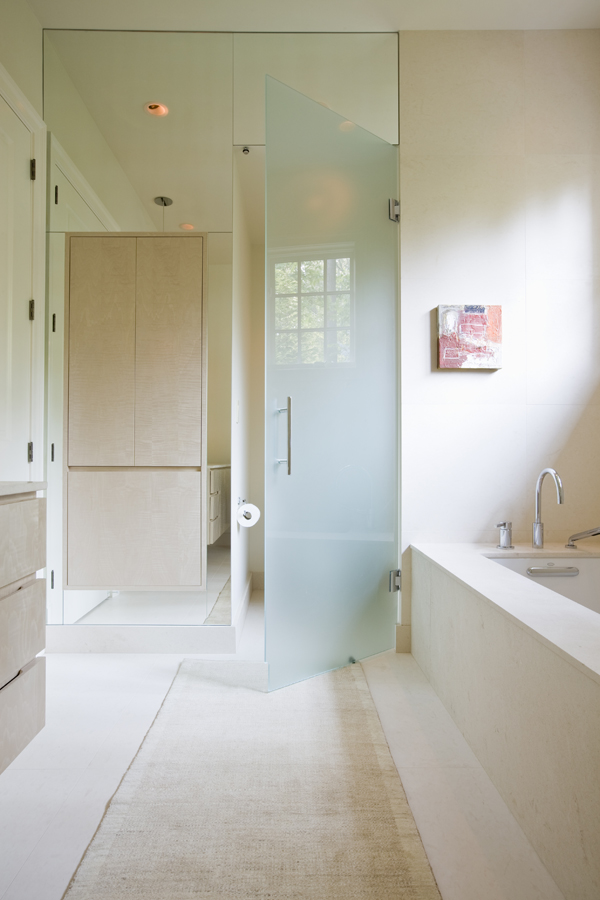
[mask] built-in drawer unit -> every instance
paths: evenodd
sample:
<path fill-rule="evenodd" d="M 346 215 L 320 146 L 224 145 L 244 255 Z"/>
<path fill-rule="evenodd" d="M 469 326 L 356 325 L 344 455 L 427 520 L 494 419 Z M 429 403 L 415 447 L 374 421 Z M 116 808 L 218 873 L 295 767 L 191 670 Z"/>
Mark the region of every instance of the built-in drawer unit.
<path fill-rule="evenodd" d="M 39 657 L 32 660 L 21 670 L 20 674 L 0 690 L 0 773 L 13 761 L 44 726 L 45 722 L 45 657 Z"/>
<path fill-rule="evenodd" d="M 45 567 L 46 543 L 46 499 L 33 497 L 28 493 L 25 500 L 21 494 L 0 497 L 0 588 L 13 583 Z"/>
<path fill-rule="evenodd" d="M 45 489 L 47 484 L 39 482 L 0 482 L 0 773 L 4 770 L 42 728 L 45 720 L 45 658 L 35 658 L 45 648 L 46 601 L 45 579 L 38 579 L 35 574 L 45 567 L 46 547 L 46 499 L 35 495 Z"/>
<path fill-rule="evenodd" d="M 220 536 L 226 532 L 230 525 L 230 476 L 231 470 L 229 465 L 208 465 L 209 502 L 208 507 L 208 545 L 213 544 Z"/>
<path fill-rule="evenodd" d="M 45 579 L 35 579 L 0 589 L 0 688 L 15 677 L 25 664 L 31 660 L 45 648 Z M 9 591 L 12 587 L 16 588 L 3 596 L 3 591 Z"/>

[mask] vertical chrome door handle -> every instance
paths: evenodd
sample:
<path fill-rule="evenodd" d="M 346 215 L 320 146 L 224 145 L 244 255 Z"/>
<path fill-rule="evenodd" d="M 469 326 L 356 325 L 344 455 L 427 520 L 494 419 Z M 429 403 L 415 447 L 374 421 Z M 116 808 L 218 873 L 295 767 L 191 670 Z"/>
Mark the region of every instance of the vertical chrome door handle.
<path fill-rule="evenodd" d="M 291 454 L 292 432 L 292 397 L 287 397 L 287 406 L 276 410 L 278 414 L 283 412 L 287 412 L 287 459 L 277 459 L 277 463 L 282 464 L 287 463 L 287 474 L 291 476 Z"/>

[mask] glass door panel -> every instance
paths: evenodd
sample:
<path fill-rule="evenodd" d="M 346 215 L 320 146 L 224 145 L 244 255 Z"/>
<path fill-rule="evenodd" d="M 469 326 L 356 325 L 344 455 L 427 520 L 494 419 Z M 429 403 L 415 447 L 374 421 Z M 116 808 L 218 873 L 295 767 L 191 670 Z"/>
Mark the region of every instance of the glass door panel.
<path fill-rule="evenodd" d="M 397 594 L 388 592 L 389 571 L 397 567 L 397 404 L 396 315 L 398 226 L 388 218 L 388 200 L 397 196 L 397 148 L 272 78 L 267 78 L 266 197 L 266 284 L 265 594 L 266 650 L 271 690 L 394 647 Z"/>

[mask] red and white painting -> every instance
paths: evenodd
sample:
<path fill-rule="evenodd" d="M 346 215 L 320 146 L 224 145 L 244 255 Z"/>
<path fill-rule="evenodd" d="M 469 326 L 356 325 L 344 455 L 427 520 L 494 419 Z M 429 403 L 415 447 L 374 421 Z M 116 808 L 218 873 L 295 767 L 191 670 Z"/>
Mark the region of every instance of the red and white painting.
<path fill-rule="evenodd" d="M 449 306 L 439 305 L 438 310 L 438 369 L 497 369 L 502 367 L 502 307 L 497 305 L 491 306 L 475 305 Z"/>

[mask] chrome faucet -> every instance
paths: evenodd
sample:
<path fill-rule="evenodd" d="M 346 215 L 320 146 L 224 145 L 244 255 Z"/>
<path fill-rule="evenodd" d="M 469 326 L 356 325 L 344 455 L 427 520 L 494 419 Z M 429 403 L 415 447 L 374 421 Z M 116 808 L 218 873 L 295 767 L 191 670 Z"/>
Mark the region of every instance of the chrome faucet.
<path fill-rule="evenodd" d="M 600 535 L 600 525 L 599 527 L 593 528 L 570 536 L 568 543 L 565 546 L 566 548 L 577 549 L 574 542 L 588 537 L 592 537 Z"/>
<path fill-rule="evenodd" d="M 535 503 L 535 520 L 533 524 L 533 537 L 532 546 L 539 549 L 543 548 L 544 539 L 543 526 L 541 519 L 541 492 L 543 481 L 546 475 L 551 475 L 555 482 L 557 493 L 557 500 L 558 504 L 564 504 L 564 496 L 562 480 L 554 468 L 545 468 L 540 474 L 537 480 L 536 486 Z"/>

